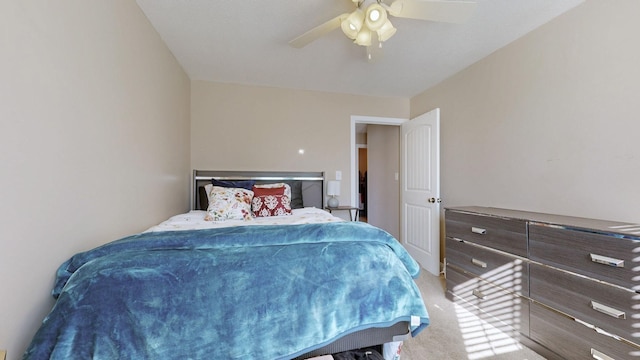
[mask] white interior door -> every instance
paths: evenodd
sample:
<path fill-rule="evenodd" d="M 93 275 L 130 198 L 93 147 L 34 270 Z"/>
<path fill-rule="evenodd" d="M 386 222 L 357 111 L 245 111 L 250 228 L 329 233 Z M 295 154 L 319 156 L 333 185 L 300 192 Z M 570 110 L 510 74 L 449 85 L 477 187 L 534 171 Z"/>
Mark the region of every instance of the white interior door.
<path fill-rule="evenodd" d="M 410 254 L 428 271 L 437 276 L 440 271 L 440 233 L 439 229 L 440 221 L 439 146 L 440 129 L 439 109 L 435 109 L 402 124 L 400 140 L 401 154 L 401 226 L 401 241 Z"/>

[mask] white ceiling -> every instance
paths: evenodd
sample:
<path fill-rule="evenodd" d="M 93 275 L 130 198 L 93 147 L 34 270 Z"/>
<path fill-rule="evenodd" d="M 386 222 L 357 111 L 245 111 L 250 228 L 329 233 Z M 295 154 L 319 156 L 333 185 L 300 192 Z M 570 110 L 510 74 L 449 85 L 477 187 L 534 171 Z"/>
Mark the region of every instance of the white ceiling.
<path fill-rule="evenodd" d="M 367 63 L 365 48 L 354 44 L 338 29 L 301 49 L 289 47 L 288 41 L 310 29 L 342 13 L 352 11 L 354 7 L 350 0 L 135 0 L 192 80 L 201 80 L 365 95 L 409 98 L 418 94 L 577 5 L 584 0 L 478 0 L 474 16 L 465 24 L 450 24 L 407 19 L 390 18 L 398 32 L 384 44 L 384 55 L 375 62 Z"/>

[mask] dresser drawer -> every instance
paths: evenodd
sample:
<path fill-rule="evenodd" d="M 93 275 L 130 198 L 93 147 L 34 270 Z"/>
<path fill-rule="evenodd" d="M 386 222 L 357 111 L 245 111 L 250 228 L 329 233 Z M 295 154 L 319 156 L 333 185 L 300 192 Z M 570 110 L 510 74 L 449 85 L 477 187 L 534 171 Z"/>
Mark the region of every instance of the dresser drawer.
<path fill-rule="evenodd" d="M 628 359 L 640 359 L 640 349 L 628 344 L 597 332 L 567 317 L 533 303 L 530 308 L 530 338 L 557 353 L 563 359 L 615 359 L 619 360 Z M 599 353 L 609 357 L 602 356 L 598 357 Z"/>
<path fill-rule="evenodd" d="M 446 257 L 447 265 L 453 265 L 465 271 L 478 276 L 509 291 L 528 296 L 529 292 L 529 287 L 528 264 L 520 258 L 513 257 L 471 244 L 448 238 L 446 240 Z"/>
<path fill-rule="evenodd" d="M 529 330 L 529 300 L 504 290 L 479 278 L 464 273 L 452 268 L 447 268 L 446 280 L 447 290 L 447 298 L 466 309 L 470 312 L 489 323 L 503 332 L 517 339 L 520 333 L 527 335 Z"/>
<path fill-rule="evenodd" d="M 529 250 L 531 259 L 563 269 L 632 289 L 638 290 L 638 287 L 633 285 L 634 274 L 633 270 L 634 264 L 633 260 L 637 255 L 636 250 L 640 245 L 640 241 L 636 241 L 580 231 L 531 224 L 529 228 Z"/>
<path fill-rule="evenodd" d="M 631 341 L 640 343 L 636 328 L 640 294 L 602 283 L 535 264 L 530 264 L 531 298 L 567 314 L 573 316 L 609 332 L 618 335 Z"/>
<path fill-rule="evenodd" d="M 526 221 L 508 219 L 464 213 L 451 210 L 447 210 L 445 213 L 446 236 L 476 243 L 521 256 L 527 257 L 527 249 Z"/>

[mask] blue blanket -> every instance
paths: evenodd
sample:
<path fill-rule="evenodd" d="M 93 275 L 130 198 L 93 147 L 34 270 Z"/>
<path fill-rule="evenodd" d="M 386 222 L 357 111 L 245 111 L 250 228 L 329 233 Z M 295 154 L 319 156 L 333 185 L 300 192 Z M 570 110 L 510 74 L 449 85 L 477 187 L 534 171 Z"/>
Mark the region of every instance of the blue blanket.
<path fill-rule="evenodd" d="M 419 291 L 412 278 L 419 274 L 419 266 L 396 240 L 386 232 L 364 223 L 336 223 L 276 226 L 257 226 L 188 231 L 145 233 L 125 238 L 74 256 L 59 267 L 53 294 L 58 299 L 24 354 L 24 359 L 167 359 L 289 359 L 325 345 L 349 333 L 372 327 L 387 327 L 400 321 L 419 320 L 412 330 L 414 336 L 429 324 L 428 315 Z"/>

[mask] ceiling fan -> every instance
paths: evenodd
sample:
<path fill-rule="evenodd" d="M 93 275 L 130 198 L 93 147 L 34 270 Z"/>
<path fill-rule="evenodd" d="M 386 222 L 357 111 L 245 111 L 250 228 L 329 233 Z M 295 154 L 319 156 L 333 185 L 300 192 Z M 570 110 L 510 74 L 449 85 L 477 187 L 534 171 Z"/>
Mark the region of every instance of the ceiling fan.
<path fill-rule="evenodd" d="M 381 0 L 351 0 L 356 7 L 353 12 L 341 14 L 293 39 L 289 43 L 292 47 L 301 48 L 330 32 L 341 27 L 344 34 L 358 45 L 367 47 L 368 59 L 371 60 L 371 50 L 373 44 L 381 47 L 382 43 L 390 38 L 396 33 L 396 29 L 391 23 L 389 15 L 394 17 L 454 23 L 463 23 L 472 15 L 476 5 L 475 1 L 451 0 L 395 0 L 389 5 Z"/>

